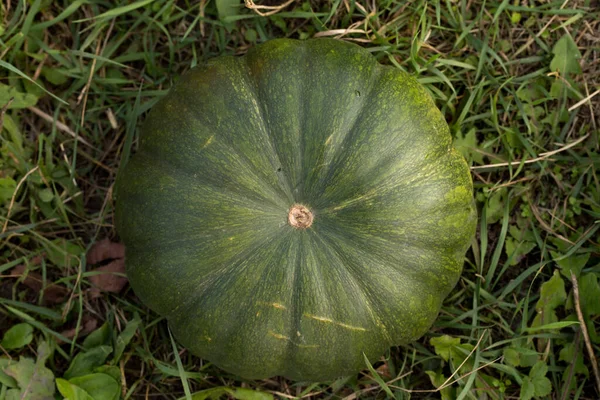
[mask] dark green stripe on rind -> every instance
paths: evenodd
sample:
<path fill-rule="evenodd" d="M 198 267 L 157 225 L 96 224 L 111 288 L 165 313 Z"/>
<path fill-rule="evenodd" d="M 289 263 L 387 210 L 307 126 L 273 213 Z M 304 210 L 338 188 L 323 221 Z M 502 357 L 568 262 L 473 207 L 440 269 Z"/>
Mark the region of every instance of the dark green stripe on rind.
<path fill-rule="evenodd" d="M 152 111 L 144 124 L 139 150 L 118 178 L 116 226 L 127 247 L 127 270 L 132 286 L 146 304 L 168 318 L 177 338 L 193 352 L 232 372 L 254 379 L 278 375 L 305 380 L 325 380 L 352 373 L 364 366 L 363 353 L 375 360 L 388 346 L 414 340 L 428 329 L 438 312 L 442 300 L 456 283 L 475 225 L 471 178 L 464 160 L 452 147 L 447 124 L 423 88 L 404 72 L 379 65 L 367 51 L 340 41 L 321 39 L 308 41 L 276 40 L 254 48 L 245 57 L 220 57 L 190 71 Z M 314 224 L 304 231 L 287 225 L 288 209 L 298 202 L 314 211 Z"/>

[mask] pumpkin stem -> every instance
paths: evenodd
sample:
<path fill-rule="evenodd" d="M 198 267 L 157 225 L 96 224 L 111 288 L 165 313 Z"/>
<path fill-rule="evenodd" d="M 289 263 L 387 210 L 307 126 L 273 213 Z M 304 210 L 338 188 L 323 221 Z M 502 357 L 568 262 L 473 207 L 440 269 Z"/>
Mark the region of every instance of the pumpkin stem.
<path fill-rule="evenodd" d="M 289 211 L 288 217 L 288 221 L 291 226 L 298 229 L 304 229 L 308 228 L 312 225 L 313 221 L 313 215 L 311 211 L 306 207 L 300 204 L 296 204 L 291 207 Z"/>

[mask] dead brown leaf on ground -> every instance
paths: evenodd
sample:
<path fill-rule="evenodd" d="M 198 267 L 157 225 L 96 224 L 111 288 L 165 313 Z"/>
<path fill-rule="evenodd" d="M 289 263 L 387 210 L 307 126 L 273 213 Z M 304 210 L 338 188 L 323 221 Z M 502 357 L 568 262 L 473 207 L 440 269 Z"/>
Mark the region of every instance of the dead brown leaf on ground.
<path fill-rule="evenodd" d="M 108 239 L 104 239 L 93 244 L 86 256 L 86 260 L 88 265 L 94 265 L 99 264 L 106 261 L 123 258 L 125 257 L 125 249 L 124 245 L 120 243 L 112 242 Z"/>
<path fill-rule="evenodd" d="M 27 266 L 23 264 L 15 267 L 11 270 L 11 275 L 21 277 L 22 279 L 20 283 L 26 286 L 35 292 L 43 291 L 42 298 L 45 304 L 58 304 L 63 302 L 69 291 L 63 286 L 46 281 L 46 285 L 44 288 L 44 281 L 42 275 L 36 272 L 30 271 L 27 272 Z M 41 263 L 41 257 L 39 260 L 33 259 L 31 264 L 35 265 Z"/>
<path fill-rule="evenodd" d="M 91 272 L 99 272 L 99 274 L 90 276 L 89 280 L 93 287 L 89 290 L 89 294 L 92 299 L 101 296 L 102 291 L 117 293 L 121 291 L 128 281 L 125 277 L 118 274 L 125 274 L 125 264 L 124 260 L 125 252 L 125 248 L 123 244 L 112 242 L 107 238 L 94 244 L 87 253 L 86 259 L 88 264 L 93 265 L 101 264 L 108 261 L 108 264 L 100 266 L 91 270 Z"/>
<path fill-rule="evenodd" d="M 391 373 L 390 375 L 389 366 L 387 362 L 376 368 L 377 373 L 381 376 L 387 378 L 391 378 Z"/>
<path fill-rule="evenodd" d="M 82 321 L 81 325 L 78 332 L 76 328 L 69 329 L 62 332 L 61 331 L 61 335 L 69 339 L 73 339 L 77 334 L 80 338 L 86 336 L 92 332 L 97 328 L 98 324 L 98 320 L 88 315 L 84 315 Z"/>

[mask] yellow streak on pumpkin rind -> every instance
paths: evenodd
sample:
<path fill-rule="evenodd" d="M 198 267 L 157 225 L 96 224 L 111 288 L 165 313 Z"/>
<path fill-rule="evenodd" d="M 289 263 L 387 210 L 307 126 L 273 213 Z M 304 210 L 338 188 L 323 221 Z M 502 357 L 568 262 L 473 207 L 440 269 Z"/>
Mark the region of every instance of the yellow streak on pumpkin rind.
<path fill-rule="evenodd" d="M 209 137 L 202 147 L 203 149 L 210 145 L 212 142 L 214 138 L 214 135 L 210 136 L 212 137 Z"/>
<path fill-rule="evenodd" d="M 311 345 L 305 344 L 301 344 L 297 343 L 286 336 L 269 330 L 268 334 L 273 337 L 279 340 L 283 340 L 287 341 L 291 343 L 299 348 L 317 348 L 321 346 L 315 344 Z"/>
<path fill-rule="evenodd" d="M 351 325 L 344 323 L 332 320 L 332 319 L 325 317 L 318 316 L 310 314 L 304 314 L 305 317 L 317 320 L 318 321 L 326 323 L 331 323 L 336 325 L 350 330 L 359 331 L 368 331 L 365 328 Z"/>
<path fill-rule="evenodd" d="M 272 331 L 268 331 L 269 335 L 270 335 L 276 338 L 276 339 L 283 340 L 290 340 L 290 338 L 284 335 L 276 333 Z"/>
<path fill-rule="evenodd" d="M 283 310 L 287 310 L 287 307 L 284 305 L 280 303 L 276 302 L 259 302 L 256 304 L 266 306 L 270 306 L 277 309 Z"/>
<path fill-rule="evenodd" d="M 353 198 L 350 199 L 337 206 L 332 208 L 331 211 L 337 212 L 345 208 L 353 205 L 359 202 L 373 198 L 377 196 L 379 194 L 374 190 L 372 190 L 360 196 Z"/>

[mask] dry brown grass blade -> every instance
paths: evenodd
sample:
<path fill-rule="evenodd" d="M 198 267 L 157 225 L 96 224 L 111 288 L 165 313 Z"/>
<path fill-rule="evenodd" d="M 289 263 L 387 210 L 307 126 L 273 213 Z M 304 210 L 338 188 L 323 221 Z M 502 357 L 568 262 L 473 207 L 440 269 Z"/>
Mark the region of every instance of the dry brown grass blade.
<path fill-rule="evenodd" d="M 281 11 L 288 6 L 292 4 L 296 0 L 289 0 L 282 4 L 277 6 L 269 6 L 259 5 L 255 4 L 253 0 L 245 0 L 245 6 L 261 16 L 268 16 L 273 15 Z M 267 9 L 269 11 L 262 12 Z"/>
<path fill-rule="evenodd" d="M 92 145 L 76 133 L 73 130 L 63 123 L 59 121 L 55 121 L 53 117 L 36 107 L 32 106 L 27 109 L 40 117 L 47 122 L 54 123 L 57 129 L 77 139 L 77 141 L 82 143 L 91 148 L 95 148 Z"/>
<path fill-rule="evenodd" d="M 529 203 L 530 208 L 534 215 L 534 216 L 539 223 L 542 228 L 547 232 L 570 244 L 574 245 L 575 243 L 570 240 L 557 232 L 545 222 L 540 214 L 539 210 L 536 204 L 530 200 Z"/>
<path fill-rule="evenodd" d="M 370 33 L 362 29 L 333 29 L 335 30 L 330 30 L 321 32 L 317 32 L 314 36 L 315 38 L 320 37 L 326 37 L 335 36 L 336 38 L 340 38 L 348 34 L 357 33 L 368 35 L 366 34 Z"/>
<path fill-rule="evenodd" d="M 584 341 L 591 363 L 594 374 L 597 392 L 600 397 L 600 373 L 597 360 L 594 351 L 589 335 L 581 307 L 580 300 L 579 292 L 579 288 L 577 278 L 571 270 L 571 279 L 573 287 L 574 296 L 576 312 L 578 319 L 580 323 L 581 331 L 583 335 Z"/>
<path fill-rule="evenodd" d="M 569 112 L 572 111 L 577 108 L 589 101 L 594 97 L 599 94 L 600 94 L 600 89 L 594 92 L 572 106 L 568 109 Z"/>
<path fill-rule="evenodd" d="M 535 42 L 535 38 L 534 37 L 530 37 L 525 44 L 518 49 L 514 54 L 513 57 L 515 57 L 521 53 L 526 50 Z M 553 15 L 552 17 L 535 36 L 539 38 L 552 24 L 557 17 L 557 15 Z M 560 9 L 564 9 L 569 2 L 571 0 L 565 0 L 561 6 Z"/>
<path fill-rule="evenodd" d="M 480 166 L 472 166 L 470 170 L 478 170 L 498 167 L 513 166 L 517 166 L 521 164 L 529 164 L 545 160 L 550 161 L 553 160 L 549 158 L 552 156 L 565 151 L 576 146 L 582 142 L 589 137 L 589 133 L 574 141 L 556 150 L 540 153 L 540 156 L 533 159 L 527 160 L 519 160 L 511 162 L 505 162 L 501 163 L 484 165 Z"/>

